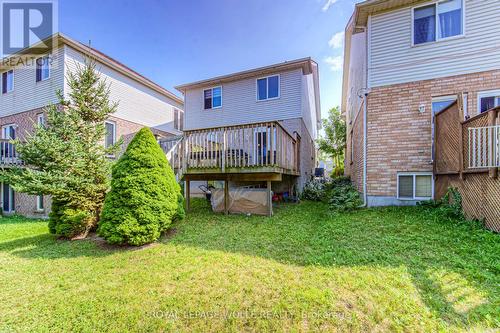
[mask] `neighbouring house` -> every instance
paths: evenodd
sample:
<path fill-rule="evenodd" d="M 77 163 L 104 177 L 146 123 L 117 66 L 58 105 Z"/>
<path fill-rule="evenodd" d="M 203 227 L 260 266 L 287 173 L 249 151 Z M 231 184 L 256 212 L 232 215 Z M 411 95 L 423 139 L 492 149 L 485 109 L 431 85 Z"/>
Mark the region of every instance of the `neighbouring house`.
<path fill-rule="evenodd" d="M 107 134 L 104 141 L 106 145 L 113 144 L 122 136 L 126 145 L 138 130 L 145 126 L 149 126 L 158 137 L 166 137 L 182 134 L 183 100 L 177 96 L 117 61 L 95 49 L 59 34 L 50 38 L 51 45 L 46 52 L 36 56 L 34 64 L 18 63 L 8 58 L 2 60 L 1 76 L 0 113 L 1 138 L 0 167 L 7 167 L 19 161 L 9 140 L 15 138 L 22 139 L 33 130 L 33 124 L 44 122 L 44 107 L 58 102 L 56 91 L 60 90 L 66 96 L 70 91 L 67 82 L 67 73 L 74 70 L 88 58 L 96 62 L 96 69 L 110 86 L 110 100 L 119 103 L 117 111 L 106 123 Z M 17 213 L 29 216 L 45 216 L 50 210 L 50 198 L 16 193 L 9 184 L 1 184 L 1 202 L 4 213 Z M 34 53 L 37 44 L 9 58 Z"/>
<path fill-rule="evenodd" d="M 500 166 L 497 110 L 492 108 L 500 105 L 500 25 L 491 22 L 500 22 L 500 2 L 496 0 L 456 0 L 434 1 L 404 0 L 369 0 L 357 4 L 345 31 L 345 42 L 342 107 L 348 126 L 345 172 L 363 195 L 368 206 L 414 204 L 418 201 L 440 197 L 448 185 L 458 187 L 464 199 L 464 209 L 469 216 L 486 219 L 487 227 L 500 231 L 500 182 L 496 177 L 496 169 Z M 444 163 L 444 159 L 457 161 L 453 165 Z M 445 131 L 443 123 L 446 118 L 448 127 Z M 476 188 L 473 196 L 470 188 Z M 455 138 L 451 142 L 447 136 Z"/>
<path fill-rule="evenodd" d="M 305 58 L 240 72 L 182 85 L 176 87 L 185 97 L 184 137 L 178 143 L 172 165 L 180 171 L 186 184 L 188 203 L 192 181 L 224 181 L 226 190 L 244 187 L 262 187 L 267 189 L 268 214 L 272 214 L 271 189 L 276 193 L 283 193 L 290 196 L 301 190 L 305 182 L 312 177 L 316 163 L 316 154 L 315 141 L 320 123 L 320 108 L 318 70 L 318 64 L 309 58 Z"/>

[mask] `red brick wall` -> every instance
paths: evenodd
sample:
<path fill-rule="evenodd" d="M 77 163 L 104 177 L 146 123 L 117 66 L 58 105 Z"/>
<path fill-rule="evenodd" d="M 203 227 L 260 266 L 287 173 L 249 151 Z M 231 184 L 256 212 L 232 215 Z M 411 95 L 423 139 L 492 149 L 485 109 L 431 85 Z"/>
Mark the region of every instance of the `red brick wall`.
<path fill-rule="evenodd" d="M 363 192 L 363 185 L 362 181 L 363 175 L 363 120 L 364 116 L 363 111 L 363 103 L 356 117 L 354 118 L 353 123 L 348 126 L 347 133 L 347 137 L 346 154 L 344 163 L 345 169 L 345 175 L 350 177 L 354 185 L 355 185 L 359 192 Z"/>
<path fill-rule="evenodd" d="M 368 126 L 367 177 L 368 195 L 381 196 L 396 196 L 396 176 L 398 171 L 432 171 L 431 158 L 431 103 L 433 97 L 452 95 L 462 92 L 468 92 L 468 103 L 467 107 L 469 115 L 475 115 L 477 111 L 477 92 L 487 90 L 500 89 L 500 70 L 393 85 L 373 88 L 368 96 Z M 362 141 L 362 131 L 355 133 L 355 142 Z M 418 111 L 420 105 L 426 105 L 424 114 Z M 355 163 L 359 163 L 358 159 L 362 160 L 362 156 L 356 156 Z"/>

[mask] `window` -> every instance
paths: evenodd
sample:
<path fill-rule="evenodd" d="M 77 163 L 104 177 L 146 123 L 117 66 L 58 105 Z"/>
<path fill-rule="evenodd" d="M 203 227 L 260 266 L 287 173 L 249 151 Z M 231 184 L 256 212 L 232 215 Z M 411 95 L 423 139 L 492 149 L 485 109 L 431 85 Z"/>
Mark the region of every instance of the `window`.
<path fill-rule="evenodd" d="M 44 81 L 50 77 L 50 60 L 49 56 L 43 56 L 45 57 L 38 58 L 36 61 L 36 82 Z"/>
<path fill-rule="evenodd" d="M 204 109 L 211 109 L 220 108 L 222 105 L 222 87 L 215 87 L 208 89 L 204 90 Z"/>
<path fill-rule="evenodd" d="M 8 184 L 6 183 L 2 183 L 2 208 L 4 212 L 13 213 L 15 210 L 15 192 L 13 188 Z"/>
<path fill-rule="evenodd" d="M 500 106 L 500 90 L 496 90 L 492 91 L 478 92 L 478 113 L 482 113 L 487 111 L 492 108 L 499 106 Z"/>
<path fill-rule="evenodd" d="M 106 121 L 105 124 L 105 128 L 106 132 L 105 137 L 105 148 L 109 148 L 110 147 L 116 143 L 116 125 L 115 123 L 110 121 Z"/>
<path fill-rule="evenodd" d="M 46 125 L 45 124 L 45 120 L 44 113 L 41 113 L 37 114 L 37 125 L 42 126 Z"/>
<path fill-rule="evenodd" d="M 413 44 L 416 45 L 456 36 L 463 35 L 463 0 L 445 0 L 433 4 L 415 8 L 413 10 Z"/>
<path fill-rule="evenodd" d="M 425 200 L 432 199 L 434 190 L 433 181 L 433 177 L 431 173 L 402 173 L 398 174 L 397 183 L 397 195 L 398 199 L 407 200 Z"/>
<path fill-rule="evenodd" d="M 44 199 L 43 195 L 37 195 L 36 200 L 36 207 L 37 211 L 43 211 L 44 209 Z"/>
<path fill-rule="evenodd" d="M 272 99 L 279 98 L 279 91 L 280 79 L 279 75 L 275 75 L 268 77 L 257 79 L 257 99 L 259 101 Z"/>
<path fill-rule="evenodd" d="M 174 129 L 179 129 L 179 123 L 178 119 L 179 115 L 178 116 L 179 112 L 177 109 L 174 109 Z"/>
<path fill-rule="evenodd" d="M 9 71 L 2 73 L 2 93 L 5 94 L 10 92 L 13 91 L 13 70 L 9 70 Z"/>

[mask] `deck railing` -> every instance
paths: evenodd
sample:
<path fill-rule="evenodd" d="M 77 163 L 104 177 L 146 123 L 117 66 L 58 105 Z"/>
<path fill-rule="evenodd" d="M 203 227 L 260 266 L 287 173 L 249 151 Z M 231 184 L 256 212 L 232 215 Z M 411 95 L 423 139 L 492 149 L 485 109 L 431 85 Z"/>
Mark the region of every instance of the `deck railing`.
<path fill-rule="evenodd" d="M 0 166 L 22 165 L 23 163 L 21 159 L 19 158 L 15 145 L 11 143 L 9 139 L 0 139 Z"/>
<path fill-rule="evenodd" d="M 196 171 L 220 173 L 231 172 L 242 172 L 260 168 L 264 171 L 272 169 L 277 169 L 285 173 L 295 173 L 299 172 L 298 151 L 298 141 L 277 122 L 265 122 L 245 125 L 231 126 L 185 131 L 182 140 L 174 145 L 166 140 L 160 144 L 169 158 L 170 163 L 174 169 L 178 168 L 185 172 Z"/>
<path fill-rule="evenodd" d="M 494 125 L 496 126 L 474 127 L 468 127 L 468 154 L 469 168 L 483 168 L 500 167 L 500 125 Z"/>

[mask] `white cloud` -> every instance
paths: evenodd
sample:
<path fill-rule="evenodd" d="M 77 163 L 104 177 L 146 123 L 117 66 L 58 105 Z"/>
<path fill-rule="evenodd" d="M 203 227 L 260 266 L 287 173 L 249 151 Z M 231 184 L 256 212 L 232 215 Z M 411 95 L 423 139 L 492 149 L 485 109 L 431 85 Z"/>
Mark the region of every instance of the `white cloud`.
<path fill-rule="evenodd" d="M 334 4 L 339 0 L 327 0 L 322 9 L 323 12 L 325 12 Z"/>
<path fill-rule="evenodd" d="M 337 56 L 333 57 L 329 56 L 324 59 L 325 63 L 327 63 L 332 71 L 338 71 L 342 70 L 343 64 L 343 56 Z"/>
<path fill-rule="evenodd" d="M 344 31 L 334 34 L 332 37 L 328 42 L 329 46 L 335 49 L 339 49 L 343 47 L 344 39 Z"/>

